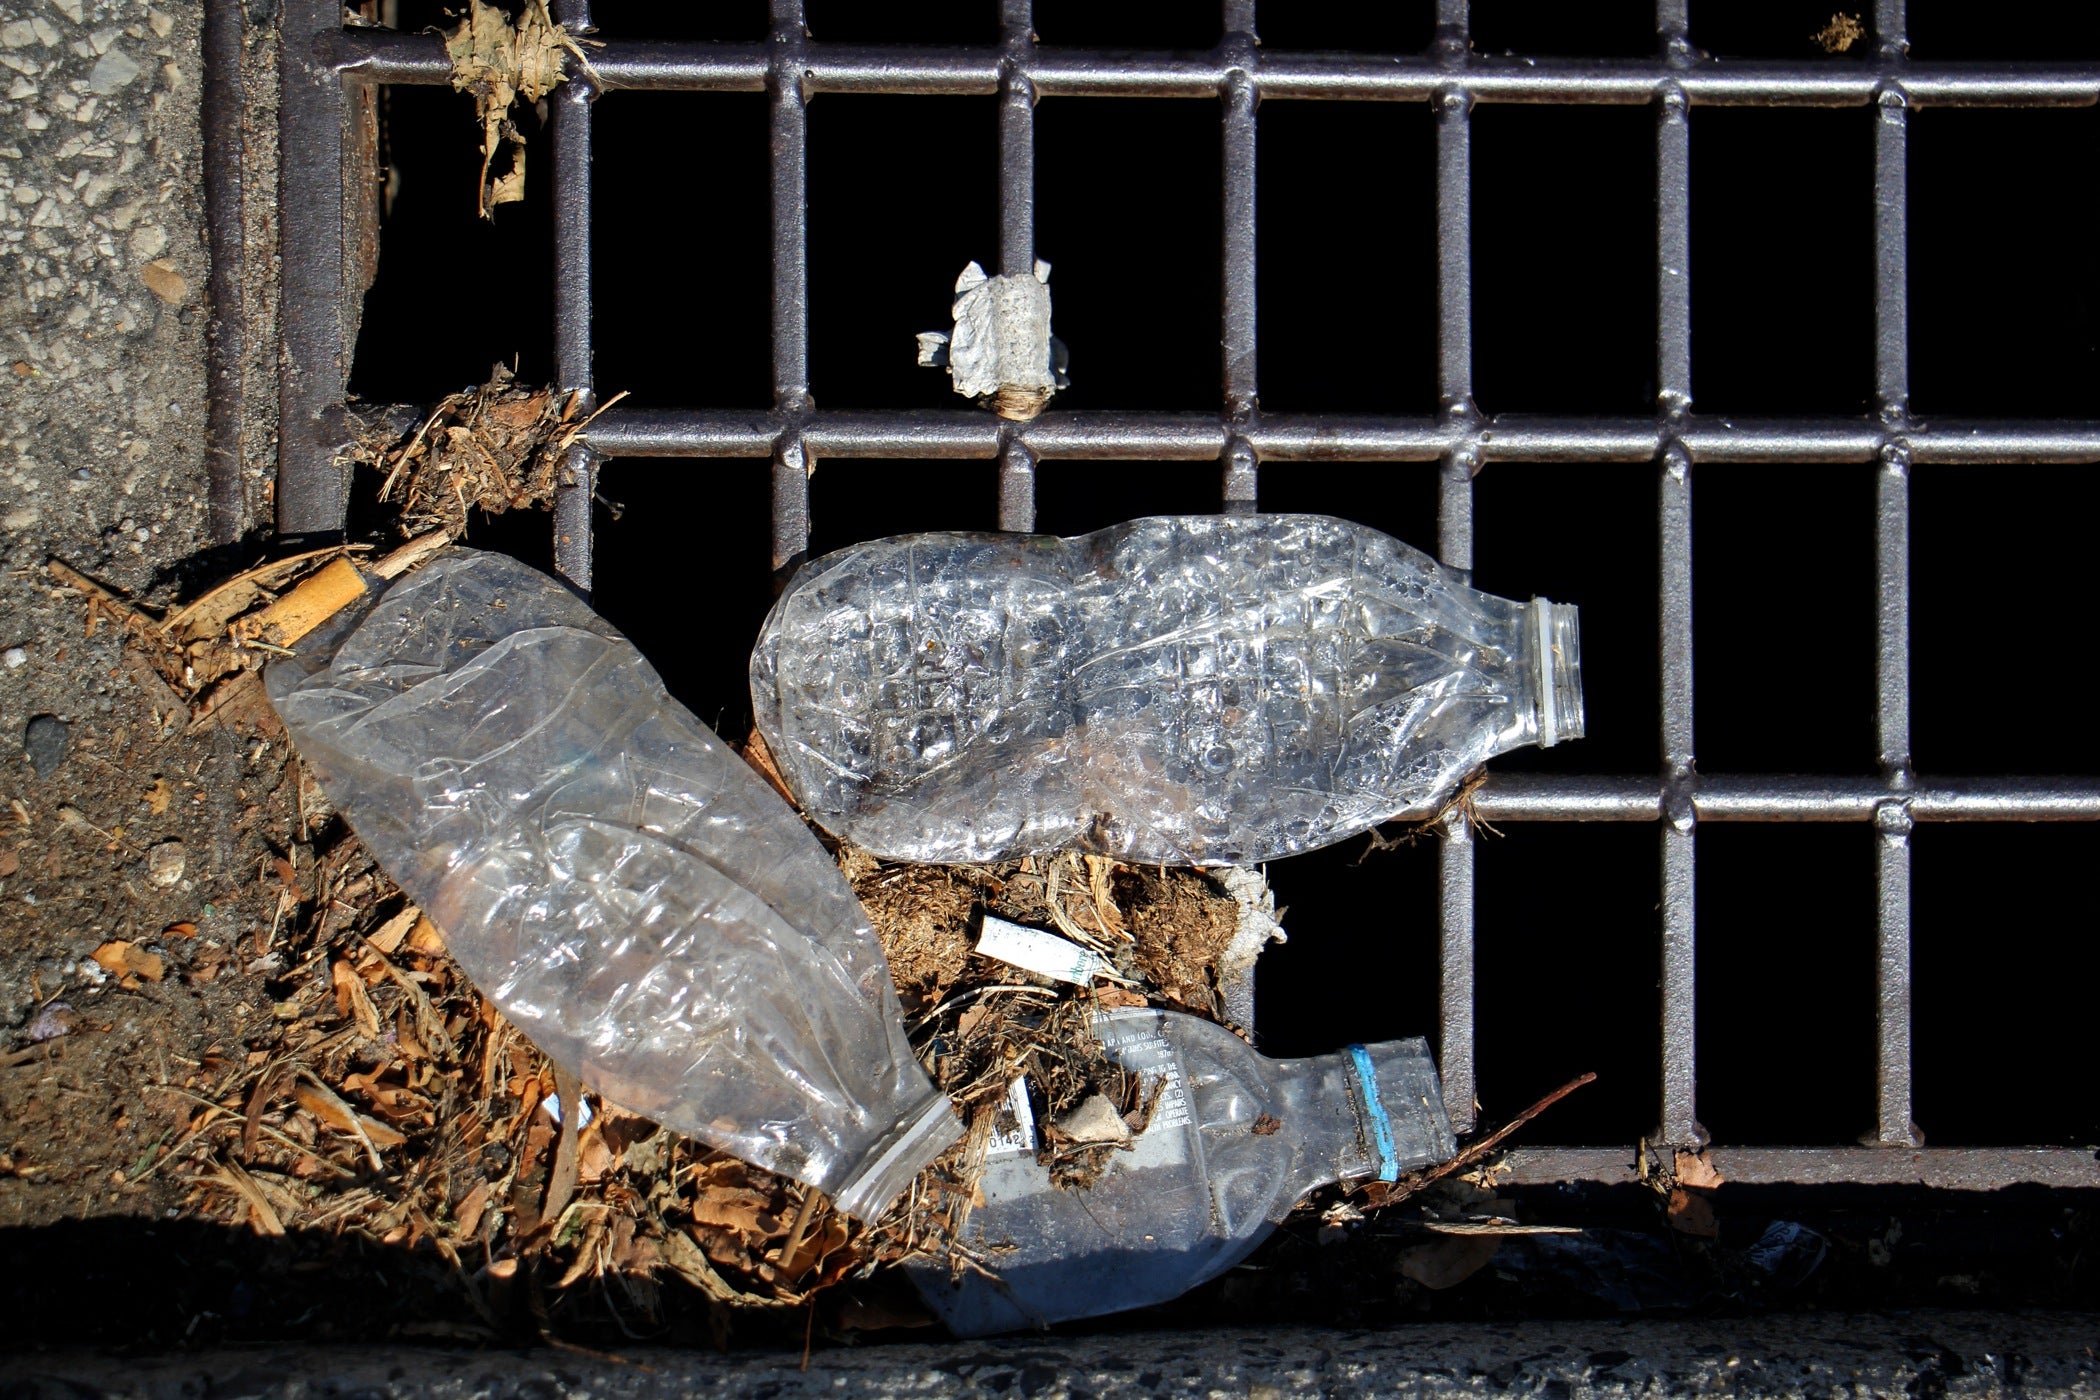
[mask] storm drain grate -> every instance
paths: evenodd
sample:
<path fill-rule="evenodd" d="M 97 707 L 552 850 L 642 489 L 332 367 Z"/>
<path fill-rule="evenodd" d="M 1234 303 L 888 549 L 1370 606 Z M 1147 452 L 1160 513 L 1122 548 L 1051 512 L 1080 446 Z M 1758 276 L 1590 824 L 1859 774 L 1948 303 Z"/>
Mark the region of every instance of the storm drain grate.
<path fill-rule="evenodd" d="M 1031 530 L 1041 460 L 1176 460 L 1220 463 L 1225 510 L 1254 510 L 1261 464 L 1437 462 L 1437 549 L 1450 566 L 1473 566 L 1475 474 L 1487 463 L 1653 463 L 1658 494 L 1662 770 L 1625 778 L 1498 774 L 1478 795 L 1478 813 L 1491 822 L 1657 822 L 1661 851 L 1660 1143 L 1706 1144 L 1696 1109 L 1694 871 L 1702 822 L 1862 822 L 1877 832 L 1876 1126 L 1858 1148 L 1714 1147 L 1716 1165 L 1732 1181 L 1890 1183 L 1978 1189 L 2022 1183 L 2100 1186 L 2091 1147 L 1926 1148 L 1912 1122 L 1912 829 L 1919 822 L 2090 821 L 2100 817 L 2100 784 L 2088 779 L 1916 778 L 1911 762 L 1910 475 L 1913 464 L 2050 464 L 2100 461 L 2100 424 L 2051 420 L 1920 421 L 1911 414 L 1907 170 L 1912 111 L 1918 106 L 2089 107 L 2100 97 L 2100 65 L 1932 64 L 1908 59 L 1904 0 L 1875 0 L 1870 61 L 1839 66 L 1788 61 L 1711 62 L 1692 46 L 1685 0 L 1657 0 L 1661 56 L 1650 60 L 1486 57 L 1469 53 L 1467 0 L 1437 0 L 1435 40 L 1425 53 L 1394 56 L 1277 53 L 1256 47 L 1254 0 L 1223 0 L 1223 40 L 1206 54 L 1120 54 L 1037 45 L 1028 0 L 999 0 L 1002 40 L 996 47 L 939 49 L 814 43 L 806 36 L 802 0 L 770 0 L 770 39 L 762 43 L 611 41 L 592 56 L 606 90 L 766 92 L 770 109 L 772 412 L 626 410 L 600 420 L 555 511 L 555 561 L 580 588 L 592 585 L 592 482 L 599 457 L 770 458 L 772 564 L 785 568 L 807 550 L 810 461 L 818 457 L 977 459 L 996 463 L 999 528 Z M 1034 261 L 1036 99 L 1150 96 L 1220 102 L 1223 156 L 1222 408 L 1210 414 L 1054 410 L 1025 426 L 973 411 L 817 411 L 809 392 L 807 102 L 813 93 L 997 96 L 1000 272 L 1027 273 Z M 1875 585 L 1878 777 L 1707 776 L 1694 769 L 1691 508 L 1694 464 L 1876 464 Z M 1653 417 L 1486 418 L 1473 406 L 1473 110 L 1481 102 L 1645 106 L 1656 116 L 1656 402 Z M 1703 106 L 1872 108 L 1874 413 L 1871 417 L 1719 418 L 1691 413 L 1690 115 Z M 1256 103 L 1331 99 L 1428 105 L 1435 117 L 1437 414 L 1417 417 L 1264 414 L 1256 398 Z M 356 242 L 347 136 L 381 85 L 444 85 L 451 74 L 437 37 L 342 26 L 339 0 L 287 0 L 281 121 L 284 369 L 276 525 L 284 537 L 340 534 L 348 505 L 345 385 Z M 591 392 L 592 85 L 578 76 L 552 98 L 555 377 L 561 387 Z M 1475 837 L 1454 818 L 1440 844 L 1440 1059 L 1454 1118 L 1469 1127 L 1475 1093 Z M 1512 1159 L 1517 1181 L 1626 1180 L 1634 1166 L 1632 1146 L 1531 1148 Z M 555 6 L 573 33 L 590 27 L 587 0 Z"/>

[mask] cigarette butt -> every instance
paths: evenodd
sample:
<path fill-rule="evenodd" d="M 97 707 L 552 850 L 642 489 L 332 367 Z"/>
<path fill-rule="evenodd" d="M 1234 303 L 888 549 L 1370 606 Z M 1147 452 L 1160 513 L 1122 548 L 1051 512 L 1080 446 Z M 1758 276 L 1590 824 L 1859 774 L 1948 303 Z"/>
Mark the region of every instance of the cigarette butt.
<path fill-rule="evenodd" d="M 345 557 L 334 560 L 262 610 L 244 625 L 249 635 L 277 645 L 292 645 L 366 592 L 366 583 L 355 566 Z"/>

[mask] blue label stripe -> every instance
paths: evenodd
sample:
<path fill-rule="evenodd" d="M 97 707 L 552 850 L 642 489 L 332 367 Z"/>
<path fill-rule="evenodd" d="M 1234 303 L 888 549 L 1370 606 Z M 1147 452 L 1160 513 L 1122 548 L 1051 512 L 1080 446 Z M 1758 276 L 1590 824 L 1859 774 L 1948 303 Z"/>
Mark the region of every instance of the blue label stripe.
<path fill-rule="evenodd" d="M 1389 1183 L 1397 1181 L 1398 1163 L 1390 1119 L 1381 1101 L 1372 1062 L 1364 1044 L 1352 1044 L 1348 1048 L 1361 1088 L 1363 1100 L 1374 1131 L 1379 1160 L 1378 1180 Z"/>

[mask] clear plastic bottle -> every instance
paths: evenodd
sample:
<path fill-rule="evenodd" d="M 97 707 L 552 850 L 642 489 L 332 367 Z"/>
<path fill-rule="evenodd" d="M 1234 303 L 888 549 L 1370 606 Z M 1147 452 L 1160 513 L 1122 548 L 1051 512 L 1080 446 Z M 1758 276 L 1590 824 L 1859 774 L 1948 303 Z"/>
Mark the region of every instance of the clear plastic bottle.
<path fill-rule="evenodd" d="M 1147 864 L 1249 864 L 1321 847 L 1400 816 L 1432 814 L 1469 772 L 1497 753 L 1579 737 L 1583 728 L 1576 608 L 1541 600 L 1517 602 L 1475 591 L 1424 554 L 1366 527 L 1320 515 L 1148 517 L 1077 538 L 929 533 L 860 544 L 806 564 L 773 609 L 751 660 L 756 719 L 792 792 L 812 819 L 885 859 L 985 863 L 1074 846 Z"/>
<path fill-rule="evenodd" d="M 1229 1268 L 1247 1255 L 1307 1192 L 1338 1180 L 1393 1179 L 1404 1170 L 1449 1159 L 1456 1149 L 1433 1062 L 1421 1039 L 1373 1044 L 1299 1060 L 1268 1060 L 1226 1029 L 1198 1018 L 1148 1008 L 1097 1012 L 1093 1028 L 1113 1058 L 1151 1087 L 1165 1079 L 1148 1125 L 1089 1190 L 1059 1188 L 1036 1158 L 1033 1124 L 1017 1122 L 995 1136 L 964 1241 L 998 1278 L 921 1261 L 909 1267 L 917 1289 L 951 1332 L 978 1337 L 1167 1301 Z"/>
<path fill-rule="evenodd" d="M 880 944 L 835 863 L 787 804 L 673 698 L 635 647 L 558 582 L 506 557 L 457 548 L 339 614 L 268 671 L 267 690 L 302 757 L 372 854 L 438 925 L 461 968 L 546 1053 L 613 1100 L 726 1152 L 825 1190 L 845 1213 L 872 1220 L 962 1129 L 911 1053 Z"/>

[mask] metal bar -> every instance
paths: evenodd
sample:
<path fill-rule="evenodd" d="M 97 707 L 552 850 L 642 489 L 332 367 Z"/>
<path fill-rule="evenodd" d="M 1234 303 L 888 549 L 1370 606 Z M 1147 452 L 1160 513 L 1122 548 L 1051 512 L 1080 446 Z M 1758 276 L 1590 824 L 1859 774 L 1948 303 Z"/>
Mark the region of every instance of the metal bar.
<path fill-rule="evenodd" d="M 1895 795 L 1877 804 L 1877 909 L 1876 932 L 1877 1106 L 1874 1142 L 1892 1148 L 1923 1146 L 1923 1138 L 1913 1120 L 1911 849 L 1912 814 L 1907 796 Z M 1913 784 L 1910 710 L 1909 447 L 1900 437 L 1881 449 L 1876 503 L 1877 741 L 1880 775 L 1892 792 L 1905 795 Z M 1874 187 L 1876 397 L 1880 421 L 1900 433 L 1909 420 L 1907 173 L 1908 120 L 1903 87 L 1891 78 L 1877 94 Z M 1884 71 L 1901 72 L 1907 54 L 1905 0 L 1875 0 L 1875 26 Z"/>
<path fill-rule="evenodd" d="M 1718 1145 L 1710 1151 L 1713 1164 L 1727 1181 L 1741 1185 L 1819 1184 L 1911 1185 L 1953 1190 L 1989 1190 L 2028 1184 L 2075 1188 L 2100 1188 L 2100 1160 L 2090 1149 L 2038 1147 L 1986 1148 L 1732 1148 Z M 1502 1179 L 1523 1186 L 1569 1181 L 1634 1182 L 1637 1148 L 1518 1148 L 1505 1159 L 1511 1175 Z"/>
<path fill-rule="evenodd" d="M 1002 41 L 999 180 L 1001 272 L 1010 276 L 1032 275 L 1035 266 L 1034 221 L 1035 177 L 1035 92 L 1025 73 L 1035 44 L 1031 0 L 1001 0 Z M 999 454 L 998 523 L 1001 530 L 1025 533 L 1034 530 L 1036 507 L 1036 456 L 1026 443 L 1008 433 L 1002 434 Z"/>
<path fill-rule="evenodd" d="M 1470 101 L 1454 86 L 1439 91 L 1433 106 L 1437 127 L 1438 382 L 1441 417 L 1454 429 L 1471 435 L 1479 421 L 1474 403 L 1472 343 Z M 1443 824 L 1438 867 L 1439 933 L 1439 1068 L 1454 1129 L 1464 1133 L 1475 1125 L 1477 1096 L 1475 848 L 1471 823 L 1454 811 Z M 1438 555 L 1443 565 L 1469 576 L 1473 566 L 1474 501 L 1472 479 L 1481 459 L 1471 438 L 1454 442 L 1439 458 Z M 1438 0 L 1434 46 L 1448 70 L 1462 70 L 1469 47 L 1469 0 Z"/>
<path fill-rule="evenodd" d="M 244 416 L 246 313 L 244 290 L 244 88 L 242 76 L 245 7 L 240 0 L 210 0 L 202 15 L 203 83 L 201 120 L 207 157 L 202 164 L 209 245 L 206 456 L 208 489 L 208 540 L 221 545 L 238 541 L 247 523 L 241 426 Z"/>
<path fill-rule="evenodd" d="M 1888 74 L 1877 66 L 1765 60 L 1698 62 L 1682 68 L 1658 59 L 1510 58 L 1473 55 L 1457 81 L 1478 102 L 1647 105 L 1663 84 L 1679 83 L 1693 105 L 1869 106 Z M 990 96 L 1000 91 L 1002 52 L 999 48 L 936 48 L 809 44 L 806 91 Z M 1214 98 L 1236 62 L 1231 55 L 1111 53 L 1040 46 L 1025 71 L 1038 96 Z M 1412 55 L 1267 53 L 1261 56 L 1259 86 L 1262 99 L 1425 102 L 1454 79 L 1434 50 Z M 768 85 L 767 47 L 755 44 L 625 40 L 592 53 L 607 90 L 761 91 Z M 2100 83 L 2089 66 L 2060 63 L 1932 63 L 1905 67 L 1902 82 L 1913 104 L 1930 105 L 2077 106 L 2100 102 Z M 313 50 L 324 64 L 371 83 L 438 84 L 450 82 L 450 67 L 437 36 L 358 28 L 326 36 Z"/>
<path fill-rule="evenodd" d="M 1691 801 L 1697 822 L 1875 822 L 1878 809 L 1890 802 L 1906 803 L 1913 822 L 2055 822 L 2100 820 L 2100 778 L 2041 778 L 1940 779 L 1899 790 L 1876 778 L 1781 775 L 1701 775 Z M 1474 796 L 1475 811 L 1491 823 L 1534 821 L 1657 821 L 1664 815 L 1667 786 L 1652 777 L 1558 777 L 1539 774 L 1492 774 Z"/>
<path fill-rule="evenodd" d="M 1025 74 L 1033 44 L 1032 0 L 1001 0 L 1002 47 L 1001 75 L 999 199 L 1000 203 L 1000 271 L 1006 276 L 1030 275 L 1034 267 L 1035 126 L 1034 122 L 1035 92 Z"/>
<path fill-rule="evenodd" d="M 1218 52 L 1225 57 L 1225 70 L 1217 90 L 1222 107 L 1222 275 L 1221 368 L 1223 415 L 1229 436 L 1221 456 L 1221 496 L 1225 512 L 1253 512 L 1258 498 L 1258 454 L 1245 435 L 1258 419 L 1256 261 L 1256 122 L 1258 54 L 1254 0 L 1223 0 L 1223 35 Z"/>
<path fill-rule="evenodd" d="M 1244 434 L 1262 460 L 1337 462 L 1435 461 L 1473 441 L 1484 463 L 1654 463 L 1661 449 L 1662 431 L 1654 420 L 1496 417 L 1477 430 L 1432 418 L 1265 415 Z M 1220 418 L 1205 414 L 1054 410 L 1017 430 L 1042 457 L 1067 459 L 1216 460 L 1229 431 Z M 1675 435 L 1694 463 L 1839 464 L 1873 462 L 1898 435 L 1866 419 L 1727 420 L 1688 415 Z M 929 412 L 823 411 L 806 415 L 806 430 L 827 456 L 995 458 L 1003 441 L 999 424 L 983 414 L 959 409 Z M 2072 465 L 2100 461 L 2100 421 L 1943 421 L 1912 427 L 1902 435 L 1914 463 Z M 622 409 L 609 413 L 591 429 L 587 440 L 608 455 L 670 457 L 765 456 L 780 428 L 766 413 L 735 410 Z"/>
<path fill-rule="evenodd" d="M 1000 454 L 998 510 L 998 528 L 1003 531 L 1029 533 L 1035 529 L 1036 491 L 1036 456 L 1026 444 L 1016 438 L 1007 441 Z"/>
<path fill-rule="evenodd" d="M 772 366 L 777 431 L 771 443 L 771 501 L 774 569 L 786 570 L 806 554 L 809 528 L 808 480 L 813 468 L 812 452 L 801 430 L 812 404 L 808 383 L 807 154 L 806 33 L 803 0 L 769 0 L 768 88 L 771 113 Z"/>
<path fill-rule="evenodd" d="M 1676 437 L 1692 401 L 1690 357 L 1689 150 L 1688 100 L 1682 83 L 1669 81 L 1657 91 L 1657 408 L 1659 447 L 1660 667 L 1662 724 L 1661 1061 L 1660 1141 L 1677 1145 L 1702 1145 L 1707 1137 L 1696 1116 L 1696 956 L 1695 873 L 1697 812 L 1692 671 L 1691 456 Z M 1681 72 L 1693 55 L 1686 33 L 1686 0 L 1656 0 L 1656 22 L 1666 65 Z"/>
<path fill-rule="evenodd" d="M 552 128 L 554 278 L 554 375 L 558 389 L 576 394 L 575 411 L 586 414 L 595 404 L 592 358 L 592 106 L 596 93 L 579 65 L 572 65 L 567 82 L 553 95 Z M 592 502 L 595 494 L 596 454 L 581 442 L 569 450 L 565 467 L 567 478 L 557 489 L 553 521 L 556 569 L 587 596 L 593 581 Z M 589 0 L 559 0 L 554 16 L 574 35 L 592 29 Z"/>
<path fill-rule="evenodd" d="M 316 40 L 341 28 L 340 0 L 288 0 L 281 12 L 279 147 L 279 236 L 284 251 L 280 288 L 279 447 L 274 520 L 281 543 L 318 543 L 342 538 L 349 496 L 349 474 L 338 462 L 351 434 L 345 406 L 349 348 L 345 343 L 345 210 L 343 146 L 346 115 L 342 80 L 334 69 L 315 57 Z"/>

